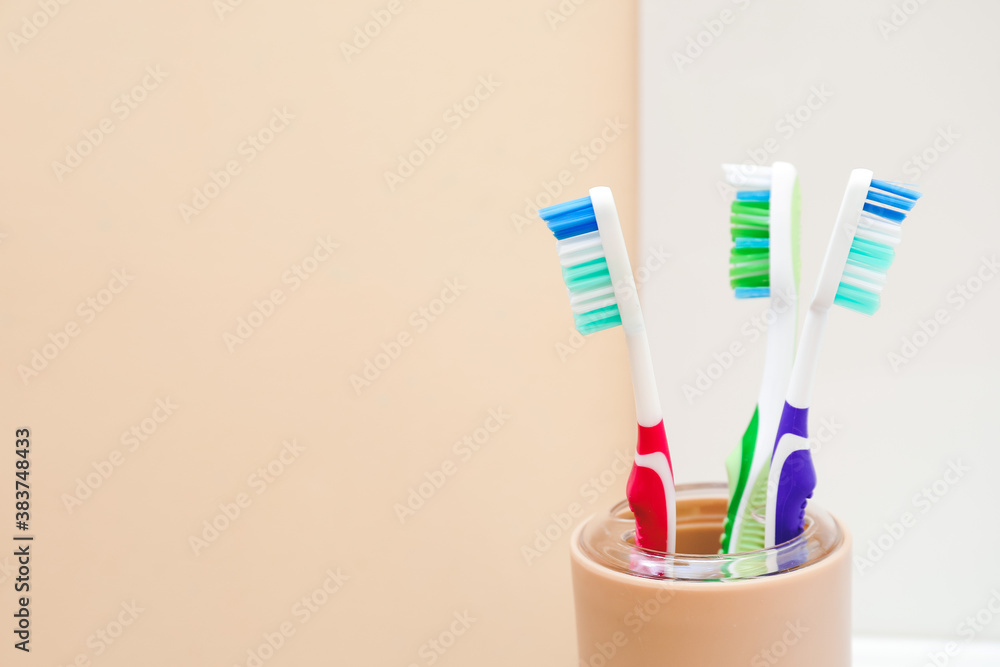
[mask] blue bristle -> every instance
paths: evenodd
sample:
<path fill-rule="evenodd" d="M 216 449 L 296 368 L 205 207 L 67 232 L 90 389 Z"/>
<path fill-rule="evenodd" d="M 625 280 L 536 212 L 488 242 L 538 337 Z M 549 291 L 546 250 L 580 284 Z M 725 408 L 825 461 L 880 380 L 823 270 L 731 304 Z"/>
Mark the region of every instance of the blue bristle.
<path fill-rule="evenodd" d="M 856 236 L 853 241 L 843 275 L 835 296 L 834 302 L 839 305 L 869 315 L 874 314 L 879 309 L 881 285 L 895 255 L 893 246 Z M 870 215 L 892 223 L 901 223 L 921 196 L 919 191 L 890 182 L 872 179 L 863 209 Z M 861 227 L 868 225 L 862 216 Z"/>
<path fill-rule="evenodd" d="M 913 189 L 904 187 L 896 183 L 876 179 L 872 179 L 871 183 L 871 187 L 915 201 L 921 197 L 922 193 Z"/>
<path fill-rule="evenodd" d="M 870 188 L 867 193 L 864 211 L 891 222 L 900 223 L 906 218 L 906 212 L 910 211 L 921 196 L 920 192 L 891 182 L 872 179 Z"/>
<path fill-rule="evenodd" d="M 770 198 L 770 190 L 755 190 L 753 191 L 738 191 L 736 194 L 736 201 L 761 202 L 768 202 Z"/>
<path fill-rule="evenodd" d="M 769 248 L 769 238 L 745 238 L 741 237 L 734 240 L 734 247 L 738 249 L 745 248 Z"/>
<path fill-rule="evenodd" d="M 901 222 L 906 218 L 906 214 L 904 212 L 870 203 L 866 202 L 863 207 L 864 211 L 878 216 L 890 221 L 897 222 Z"/>
<path fill-rule="evenodd" d="M 907 211 L 911 210 L 917 201 L 887 194 L 873 190 L 869 190 L 867 194 L 867 200 L 877 204 L 883 204 Z"/>
<path fill-rule="evenodd" d="M 598 230 L 596 217 L 590 196 L 579 199 L 545 208 L 539 210 L 539 216 L 546 221 L 548 227 L 558 241 Z"/>
<path fill-rule="evenodd" d="M 609 269 L 603 254 L 595 259 L 592 253 L 579 254 L 577 249 L 564 249 L 559 252 L 564 261 L 562 272 L 571 300 L 581 312 L 574 312 L 574 322 L 578 332 L 587 335 L 622 325 L 621 315 L 614 297 Z M 593 203 L 589 196 L 557 205 L 540 209 L 539 214 L 559 241 L 599 231 Z M 591 250 L 600 249 L 599 245 Z"/>
<path fill-rule="evenodd" d="M 770 287 L 736 287 L 734 290 L 735 298 L 742 299 L 763 298 L 770 297 Z"/>
<path fill-rule="evenodd" d="M 545 219 L 549 219 L 569 213 L 585 210 L 592 207 L 592 202 L 589 196 L 539 209 L 539 215 Z"/>

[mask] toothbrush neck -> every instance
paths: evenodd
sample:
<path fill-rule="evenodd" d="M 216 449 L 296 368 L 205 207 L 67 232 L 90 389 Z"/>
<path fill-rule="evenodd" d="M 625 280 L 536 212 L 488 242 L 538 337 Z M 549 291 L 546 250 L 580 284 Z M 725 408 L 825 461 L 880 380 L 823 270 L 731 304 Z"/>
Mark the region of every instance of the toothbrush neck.
<path fill-rule="evenodd" d="M 625 330 L 631 375 L 636 405 L 636 412 L 638 424 L 645 427 L 652 427 L 662 421 L 662 410 L 653 372 L 653 367 L 645 328 Z"/>
<path fill-rule="evenodd" d="M 788 388 L 792 371 L 796 345 L 796 329 L 798 322 L 797 293 L 794 288 L 787 290 L 773 287 L 769 305 L 769 319 L 772 323 L 767 327 L 764 372 L 761 384 L 758 402 L 761 425 L 760 430 L 767 434 L 772 423 L 775 429 Z"/>
<path fill-rule="evenodd" d="M 799 342 L 786 400 L 793 407 L 804 409 L 809 407 L 811 400 L 811 395 L 824 331 L 829 313 L 829 306 L 823 307 L 813 304 L 808 312 Z"/>

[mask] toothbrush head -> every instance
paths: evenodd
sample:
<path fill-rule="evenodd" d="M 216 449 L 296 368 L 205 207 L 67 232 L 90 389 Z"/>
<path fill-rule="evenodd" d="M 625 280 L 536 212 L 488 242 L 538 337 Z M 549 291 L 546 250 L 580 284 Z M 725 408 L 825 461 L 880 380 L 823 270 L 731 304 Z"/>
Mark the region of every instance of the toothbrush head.
<path fill-rule="evenodd" d="M 557 248 L 564 280 L 567 287 L 576 328 L 580 333 L 585 335 L 621 325 L 622 321 L 614 286 L 598 224 L 592 197 L 590 196 L 541 209 L 539 214 L 557 239 Z"/>
<path fill-rule="evenodd" d="M 843 202 L 817 293 L 817 298 L 829 299 L 832 291 L 832 303 L 869 315 L 874 314 L 880 308 L 880 295 L 885 284 L 887 272 L 895 257 L 895 248 L 901 240 L 902 223 L 922 195 L 914 186 L 873 179 L 870 170 L 858 169 L 853 172 Z M 832 286 L 837 280 L 835 292 Z M 832 273 L 837 267 L 841 271 Z"/>
<path fill-rule="evenodd" d="M 723 164 L 726 180 L 736 191 L 731 207 L 731 234 L 734 245 L 730 253 L 730 283 L 737 298 L 753 298 L 770 297 L 773 291 L 788 298 L 794 298 L 797 291 L 800 263 L 799 257 L 800 215 L 798 178 L 796 168 L 789 163 L 777 162 L 770 166 Z"/>
<path fill-rule="evenodd" d="M 728 164 L 723 166 L 727 182 L 736 189 L 735 200 L 731 203 L 730 230 L 734 245 L 730 253 L 730 284 L 738 299 L 770 297 L 770 231 L 771 167 Z"/>

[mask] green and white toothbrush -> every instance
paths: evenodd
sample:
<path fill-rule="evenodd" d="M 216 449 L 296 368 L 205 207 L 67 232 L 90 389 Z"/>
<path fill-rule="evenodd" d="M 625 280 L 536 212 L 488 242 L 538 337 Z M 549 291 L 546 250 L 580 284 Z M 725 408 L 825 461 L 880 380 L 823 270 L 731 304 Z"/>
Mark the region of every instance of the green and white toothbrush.
<path fill-rule="evenodd" d="M 773 448 L 794 359 L 798 314 L 800 198 L 797 170 L 790 163 L 776 162 L 770 167 L 751 165 L 723 165 L 727 182 L 737 190 L 731 209 L 731 232 L 734 243 L 730 258 L 730 282 L 738 299 L 770 298 L 770 306 L 765 318 L 767 328 L 764 372 L 756 409 L 741 441 L 725 459 L 731 496 L 721 544 L 722 553 L 746 552 L 764 548 L 768 477 Z"/>

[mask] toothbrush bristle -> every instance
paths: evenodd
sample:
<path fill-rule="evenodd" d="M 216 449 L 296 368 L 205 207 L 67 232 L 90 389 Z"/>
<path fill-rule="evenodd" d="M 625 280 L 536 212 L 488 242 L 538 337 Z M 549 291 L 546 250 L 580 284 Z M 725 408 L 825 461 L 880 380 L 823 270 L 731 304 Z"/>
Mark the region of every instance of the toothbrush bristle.
<path fill-rule="evenodd" d="M 873 179 L 869 188 L 841 281 L 838 287 L 834 303 L 871 316 L 879 309 L 881 292 L 885 284 L 887 272 L 895 257 L 894 247 L 901 241 L 901 224 L 922 194 L 912 186 Z"/>
<path fill-rule="evenodd" d="M 738 299 L 770 297 L 770 285 L 769 220 L 771 169 L 767 167 L 749 167 L 741 165 L 722 165 L 728 183 L 736 189 L 735 198 L 731 206 L 731 234 L 734 244 L 730 254 L 730 284 Z"/>
<path fill-rule="evenodd" d="M 581 334 L 586 335 L 620 325 L 621 321 L 612 283 L 598 229 L 596 217 L 590 196 L 538 210 L 540 215 L 557 239 L 557 247 L 564 280 L 568 290 L 576 328 Z"/>

